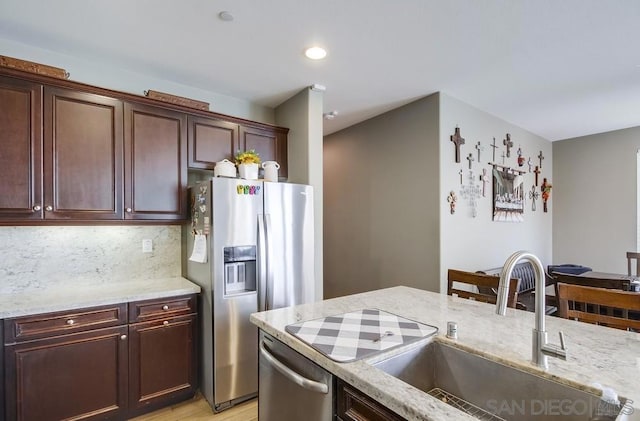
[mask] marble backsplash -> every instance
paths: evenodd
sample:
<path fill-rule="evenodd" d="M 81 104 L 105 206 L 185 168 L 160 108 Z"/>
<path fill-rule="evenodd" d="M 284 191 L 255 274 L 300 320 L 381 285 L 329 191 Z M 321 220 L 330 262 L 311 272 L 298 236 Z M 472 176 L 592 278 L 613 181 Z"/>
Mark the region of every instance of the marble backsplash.
<path fill-rule="evenodd" d="M 66 285 L 75 286 L 120 282 L 137 279 L 175 277 L 181 274 L 181 257 L 180 226 L 51 226 L 47 227 L 0 227 L 0 294 L 8 294 L 19 293 L 27 289 L 44 289 Z M 153 253 L 142 253 L 142 239 L 151 239 L 153 243 Z"/>

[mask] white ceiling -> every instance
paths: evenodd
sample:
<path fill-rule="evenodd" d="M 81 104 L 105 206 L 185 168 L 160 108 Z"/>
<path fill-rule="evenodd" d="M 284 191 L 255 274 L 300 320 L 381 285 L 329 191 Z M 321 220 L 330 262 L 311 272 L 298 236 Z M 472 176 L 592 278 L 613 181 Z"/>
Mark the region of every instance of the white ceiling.
<path fill-rule="evenodd" d="M 548 139 L 556 140 L 640 125 L 640 0 L 225 0 L 0 0 L 0 37 L 114 67 L 126 69 L 274 107 L 312 83 L 326 85 L 324 111 L 339 110 L 339 118 L 324 123 L 326 135 L 439 90 Z M 328 49 L 327 59 L 315 63 L 303 57 L 303 50 L 314 43 Z M 233 22 L 224 22 L 216 16 L 225 9 L 236 17 Z"/>

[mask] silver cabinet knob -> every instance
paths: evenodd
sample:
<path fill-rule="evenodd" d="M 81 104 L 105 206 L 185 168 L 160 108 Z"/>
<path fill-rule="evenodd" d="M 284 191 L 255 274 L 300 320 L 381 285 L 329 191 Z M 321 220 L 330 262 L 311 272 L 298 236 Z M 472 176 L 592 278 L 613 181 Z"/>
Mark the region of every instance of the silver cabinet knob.
<path fill-rule="evenodd" d="M 169 310 L 169 306 L 167 305 L 165 305 L 161 308 L 166 311 Z"/>
<path fill-rule="evenodd" d="M 164 320 L 163 325 L 167 326 L 169 323 L 169 321 L 165 321 Z"/>
<path fill-rule="evenodd" d="M 122 334 L 120 338 L 121 340 L 125 340 L 127 339 L 127 335 L 123 334 L 123 336 Z"/>
<path fill-rule="evenodd" d="M 73 325 L 74 325 L 75 321 L 72 319 L 68 319 L 66 322 L 66 324 L 70 326 Z"/>
<path fill-rule="evenodd" d="M 41 206 L 40 205 L 36 205 L 31 208 L 35 211 L 39 211 L 41 210 Z"/>
<path fill-rule="evenodd" d="M 132 212 L 132 208 L 129 207 L 124 210 L 128 213 L 131 213 Z"/>
<path fill-rule="evenodd" d="M 52 211 L 53 209 L 54 208 L 50 205 L 49 205 L 45 207 L 45 210 L 48 211 Z"/>

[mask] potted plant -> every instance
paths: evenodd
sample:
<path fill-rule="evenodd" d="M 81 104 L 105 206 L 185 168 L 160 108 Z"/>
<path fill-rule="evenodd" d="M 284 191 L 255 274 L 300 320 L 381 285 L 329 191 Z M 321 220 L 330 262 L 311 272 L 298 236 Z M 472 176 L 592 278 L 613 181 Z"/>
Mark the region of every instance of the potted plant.
<path fill-rule="evenodd" d="M 258 175 L 259 165 L 261 161 L 258 153 L 253 149 L 245 151 L 238 151 L 234 158 L 239 171 L 240 178 L 252 180 L 258 179 Z"/>

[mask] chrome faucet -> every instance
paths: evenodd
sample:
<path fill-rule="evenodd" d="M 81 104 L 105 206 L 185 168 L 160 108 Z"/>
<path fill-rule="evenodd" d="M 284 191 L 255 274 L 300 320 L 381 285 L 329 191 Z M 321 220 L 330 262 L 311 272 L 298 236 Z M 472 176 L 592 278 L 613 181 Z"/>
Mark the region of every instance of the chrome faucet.
<path fill-rule="evenodd" d="M 547 333 L 545 327 L 545 273 L 542 265 L 539 259 L 531 253 L 526 251 L 518 251 L 510 256 L 506 261 L 501 272 L 497 297 L 497 304 L 496 313 L 500 315 L 505 315 L 508 298 L 510 280 L 514 268 L 517 263 L 522 260 L 530 261 L 534 269 L 535 283 L 535 327 L 533 330 L 532 353 L 532 362 L 546 371 L 548 367 L 547 355 L 565 360 L 567 355 L 566 350 L 563 332 L 559 331 L 560 339 L 560 346 L 547 343 Z"/>

